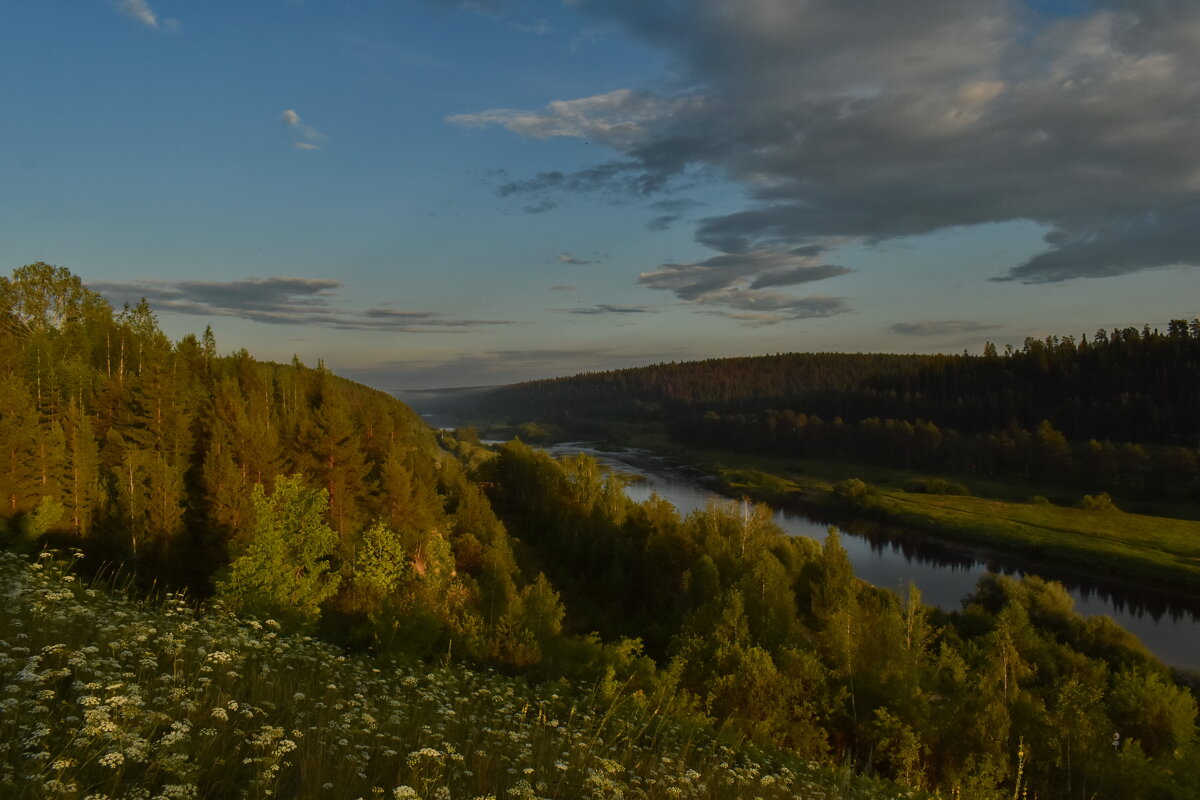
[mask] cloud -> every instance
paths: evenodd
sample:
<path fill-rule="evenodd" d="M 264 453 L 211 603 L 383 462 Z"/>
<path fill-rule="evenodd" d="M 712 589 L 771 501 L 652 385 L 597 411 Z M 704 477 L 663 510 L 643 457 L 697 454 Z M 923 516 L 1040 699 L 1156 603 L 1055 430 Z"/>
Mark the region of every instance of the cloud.
<path fill-rule="evenodd" d="M 566 285 L 558 284 L 548 287 L 553 291 L 560 291 L 565 292 L 572 291 L 576 291 L 577 287 L 570 285 Z"/>
<path fill-rule="evenodd" d="M 616 202 L 622 202 L 626 196 L 651 193 L 655 189 L 644 183 L 646 179 L 635 162 L 607 162 L 572 173 L 553 171 L 541 173 L 532 178 L 504 183 L 495 190 L 500 197 L 516 195 L 533 197 L 533 202 L 523 208 L 527 213 L 540 213 L 558 207 L 555 195 L 582 194 L 598 194 Z"/>
<path fill-rule="evenodd" d="M 612 314 L 624 314 L 655 313 L 655 310 L 646 306 L 624 306 L 605 304 L 599 304 L 594 306 L 568 309 L 562 309 L 567 313 L 587 315 Z"/>
<path fill-rule="evenodd" d="M 155 310 L 191 315 L 241 318 L 267 324 L 306 325 L 349 330 L 425 333 L 450 333 L 467 332 L 483 326 L 512 324 L 502 320 L 477 320 L 448 318 L 437 312 L 397 310 L 381 306 L 359 311 L 342 308 L 334 303 L 336 291 L 343 285 L 337 280 L 287 277 L 268 277 L 224 282 L 143 280 L 127 282 L 93 282 L 90 287 L 106 296 L 116 304 L 136 302 L 140 298 L 146 298 Z"/>
<path fill-rule="evenodd" d="M 589 265 L 597 262 L 591 260 L 580 259 L 568 253 L 562 253 L 558 255 L 557 259 L 560 263 L 570 265 Z"/>
<path fill-rule="evenodd" d="M 891 326 L 891 331 L 899 335 L 926 337 L 974 333 L 995 329 L 1000 326 L 992 325 L 986 325 L 976 322 L 956 320 L 947 320 L 943 321 L 925 321 L 897 323 Z"/>
<path fill-rule="evenodd" d="M 707 171 L 741 184 L 750 198 L 745 208 L 699 221 L 696 240 L 724 254 L 782 250 L 828 241 L 873 243 L 964 226 L 1028 219 L 1048 229 L 1046 251 L 1008 269 L 1003 278 L 1031 283 L 1125 274 L 1158 267 L 1200 265 L 1200 119 L 1200 4 L 1176 0 L 1153 3 L 1099 0 L 1068 15 L 1054 16 L 1050 5 L 1001 0 L 810 0 L 806 2 L 699 0 L 682 7 L 674 0 L 572 0 L 573 9 L 618 26 L 669 55 L 675 67 L 659 85 L 550 102 L 539 110 L 495 109 L 449 117 L 453 125 L 494 125 L 528 138 L 580 137 L 613 151 L 593 172 L 551 173 L 509 183 L 510 193 L 623 192 L 632 198 L 662 191 L 686 171 Z M 653 229 L 673 224 L 678 211 L 664 211 L 649 222 Z"/>
<path fill-rule="evenodd" d="M 279 119 L 287 131 L 292 147 L 301 150 L 319 150 L 328 141 L 328 137 L 309 125 L 303 123 L 298 113 L 291 108 L 281 113 Z"/>
<path fill-rule="evenodd" d="M 660 212 L 666 212 L 653 217 L 644 224 L 648 230 L 655 231 L 666 230 L 683 217 L 683 212 L 705 205 L 704 203 L 686 198 L 672 198 L 651 203 L 650 208 Z"/>
<path fill-rule="evenodd" d="M 709 306 L 723 306 L 743 313 L 709 312 L 741 321 L 745 324 L 762 325 L 792 320 L 834 316 L 851 311 L 845 299 L 823 295 L 803 297 L 767 290 L 771 287 L 791 286 L 833 278 L 851 272 L 849 268 L 819 263 L 825 249 L 818 245 L 807 245 L 787 251 L 767 249 L 718 255 L 701 262 L 680 264 L 668 263 L 653 271 L 642 273 L 638 282 L 648 288 L 667 290 L 682 300 Z"/>
<path fill-rule="evenodd" d="M 169 32 L 174 32 L 180 29 L 179 20 L 169 19 L 160 20 L 145 0 L 121 0 L 117 5 L 117 10 L 124 15 L 152 29 Z"/>
<path fill-rule="evenodd" d="M 679 264 L 671 263 L 660 265 L 659 269 L 641 274 L 638 282 L 651 288 L 670 290 L 680 299 L 692 301 L 710 299 L 720 292 L 746 283 L 754 290 L 772 286 L 793 285 L 827 279 L 851 272 L 847 268 L 819 263 L 824 250 L 819 247 L 807 246 L 787 251 L 768 249 L 718 255 L 701 262 Z"/>
<path fill-rule="evenodd" d="M 1162 267 L 1196 265 L 1200 251 L 1200 202 L 1176 208 L 1114 217 L 1106 225 L 1089 222 L 1075 226 L 1065 226 L 1047 235 L 1046 240 L 1052 248 L 1009 270 L 1008 275 L 993 280 L 1019 280 L 1026 283 L 1056 282 L 1078 277 L 1103 277 Z"/>
<path fill-rule="evenodd" d="M 849 268 L 833 265 L 818 265 L 814 266 L 802 266 L 762 273 L 751 282 L 750 288 L 755 289 L 777 286 L 786 286 L 795 285 L 832 278 L 852 272 Z"/>

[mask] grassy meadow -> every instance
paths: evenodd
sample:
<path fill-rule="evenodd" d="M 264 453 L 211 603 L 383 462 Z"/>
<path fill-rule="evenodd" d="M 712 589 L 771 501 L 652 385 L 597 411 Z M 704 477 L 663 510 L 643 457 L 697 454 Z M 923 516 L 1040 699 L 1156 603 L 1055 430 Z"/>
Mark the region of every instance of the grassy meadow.
<path fill-rule="evenodd" d="M 360 798 L 464 800 L 546 798 L 915 798 L 924 794 L 813 765 L 783 754 L 759 751 L 671 711 L 675 698 L 631 695 L 606 682 L 587 687 L 556 683 L 535 687 L 489 670 L 476 671 L 449 664 L 433 667 L 351 656 L 309 637 L 282 635 L 275 624 L 198 611 L 181 596 L 168 596 L 151 605 L 83 584 L 52 556 L 33 561 L 0 552 L 0 587 L 7 608 L 0 623 L 0 796 L 7 798 L 69 798 L 81 800 L 185 800 L 189 798 Z"/>
<path fill-rule="evenodd" d="M 852 499 L 851 510 L 869 515 L 874 520 L 934 535 L 941 539 L 1015 553 L 1042 562 L 1125 580 L 1166 583 L 1200 594 L 1200 521 L 1124 512 L 1116 508 L 1090 509 L 1053 503 L 1043 498 L 1024 502 L 1000 498 L 1013 493 L 997 491 L 991 497 L 906 491 L 896 485 L 916 478 L 915 473 L 890 471 L 885 474 L 861 473 L 869 482 L 869 493 Z M 854 473 L 847 471 L 819 474 L 777 461 L 754 460 L 746 469 L 719 465 L 719 455 L 710 453 L 697 460 L 715 471 L 727 493 L 743 494 L 770 502 L 795 502 L 831 506 L 846 498 L 836 498 L 837 485 Z M 969 484 L 972 491 L 991 488 Z"/>

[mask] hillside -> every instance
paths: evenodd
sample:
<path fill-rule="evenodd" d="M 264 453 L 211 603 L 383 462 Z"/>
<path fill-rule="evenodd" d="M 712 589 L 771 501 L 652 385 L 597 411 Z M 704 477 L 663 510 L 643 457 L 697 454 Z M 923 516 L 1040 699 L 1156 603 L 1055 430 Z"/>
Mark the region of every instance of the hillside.
<path fill-rule="evenodd" d="M 1021 349 L 986 346 L 981 356 L 798 353 L 665 364 L 523 383 L 464 393 L 443 403 L 465 417 L 495 422 L 549 424 L 578 435 L 626 438 L 648 426 L 689 447 L 719 448 L 749 453 L 854 461 L 892 467 L 1033 481 L 1138 500 L 1200 501 L 1200 408 L 1192 401 L 1200 391 L 1200 321 L 1174 320 L 1166 331 L 1130 328 L 1080 337 L 1027 338 Z"/>
<path fill-rule="evenodd" d="M 227 614 L 199 615 L 180 597 L 166 597 L 160 604 L 134 603 L 74 580 L 64 564 L 47 558 L 34 563 L 0 552 L 0 590 L 6 598 L 6 613 L 0 617 L 0 683 L 5 685 L 0 722 L 0 793 L 7 798 L 345 798 L 614 798 L 833 798 L 884 800 L 925 795 L 806 763 L 788 754 L 745 747 L 732 738 L 717 736 L 672 711 L 669 696 L 618 696 L 610 684 L 530 686 L 521 680 L 457 666 L 425 666 L 344 654 L 308 637 L 281 635 L 274 620 L 240 621 Z"/>

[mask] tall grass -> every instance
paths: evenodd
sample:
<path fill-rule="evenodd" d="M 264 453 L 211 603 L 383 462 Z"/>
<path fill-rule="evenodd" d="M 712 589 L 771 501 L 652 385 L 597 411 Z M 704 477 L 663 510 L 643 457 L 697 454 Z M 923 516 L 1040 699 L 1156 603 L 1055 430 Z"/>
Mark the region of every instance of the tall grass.
<path fill-rule="evenodd" d="M 184 800 L 191 798 L 386 798 L 390 800 L 525 800 L 535 798 L 910 798 L 918 793 L 724 741 L 715 732 L 666 712 L 671 698 L 614 692 L 610 685 L 532 687 L 517 678 L 450 665 L 427 667 L 348 655 L 309 637 L 283 635 L 273 621 L 241 621 L 225 614 L 200 614 L 180 596 L 168 595 L 150 605 L 80 583 L 63 563 L 50 556 L 34 562 L 0 552 L 0 585 L 5 611 L 0 617 L 0 796 L 7 798 L 77 798 L 81 800 Z"/>

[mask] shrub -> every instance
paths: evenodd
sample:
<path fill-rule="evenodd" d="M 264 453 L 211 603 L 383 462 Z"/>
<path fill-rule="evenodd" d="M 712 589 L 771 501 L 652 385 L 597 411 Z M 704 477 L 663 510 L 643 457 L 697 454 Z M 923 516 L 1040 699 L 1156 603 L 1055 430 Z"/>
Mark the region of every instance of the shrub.
<path fill-rule="evenodd" d="M 835 484 L 833 488 L 833 492 L 837 497 L 848 500 L 858 500 L 866 497 L 874 492 L 874 487 L 858 478 L 849 478 Z"/>
<path fill-rule="evenodd" d="M 941 478 L 919 478 L 907 482 L 904 487 L 905 492 L 950 495 L 969 495 L 970 491 L 964 484 Z"/>
<path fill-rule="evenodd" d="M 1099 511 L 1116 512 L 1120 510 L 1107 492 L 1102 492 L 1096 495 L 1084 495 L 1079 504 L 1079 508 L 1092 511 Z"/>

